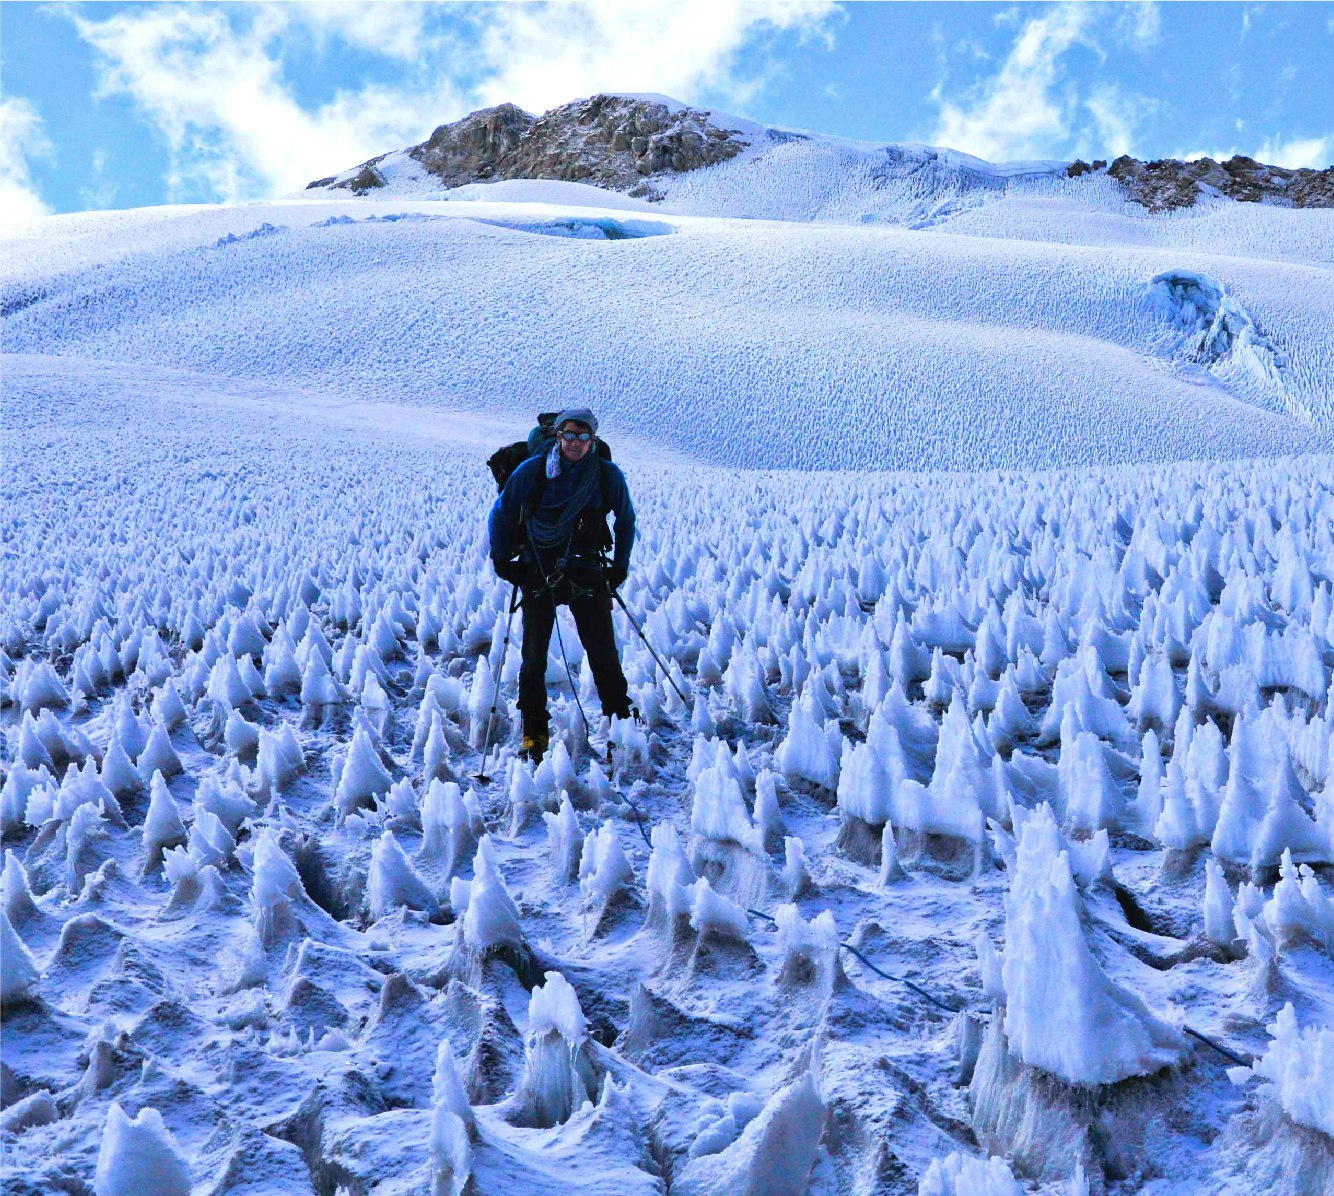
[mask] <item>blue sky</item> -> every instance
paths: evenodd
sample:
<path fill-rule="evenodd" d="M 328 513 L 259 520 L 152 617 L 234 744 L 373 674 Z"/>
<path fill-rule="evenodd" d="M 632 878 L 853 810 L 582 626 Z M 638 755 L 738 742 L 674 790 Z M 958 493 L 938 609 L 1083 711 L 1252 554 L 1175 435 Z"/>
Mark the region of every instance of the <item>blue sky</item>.
<path fill-rule="evenodd" d="M 179 202 L 244 200 L 289 192 L 378 153 L 422 140 L 436 124 L 507 99 L 535 112 L 601 90 L 659 92 L 776 124 L 871 140 L 906 140 L 945 145 L 992 159 L 1246 154 L 1290 166 L 1324 166 L 1334 162 L 1334 3 L 1041 4 L 742 3 L 731 0 L 627 3 L 437 4 L 422 3 L 76 4 L 0 3 L 0 215 L 12 220 L 40 213 Z"/>

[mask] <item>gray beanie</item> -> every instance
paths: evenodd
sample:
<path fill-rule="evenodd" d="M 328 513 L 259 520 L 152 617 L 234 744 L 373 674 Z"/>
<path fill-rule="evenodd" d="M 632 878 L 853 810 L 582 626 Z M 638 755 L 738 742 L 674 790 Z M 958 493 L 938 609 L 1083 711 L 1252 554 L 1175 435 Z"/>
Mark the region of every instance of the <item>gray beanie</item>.
<path fill-rule="evenodd" d="M 566 420 L 582 423 L 588 426 L 591 432 L 596 434 L 598 427 L 598 420 L 588 407 L 572 407 L 560 411 L 554 421 L 552 427 L 558 430 Z"/>

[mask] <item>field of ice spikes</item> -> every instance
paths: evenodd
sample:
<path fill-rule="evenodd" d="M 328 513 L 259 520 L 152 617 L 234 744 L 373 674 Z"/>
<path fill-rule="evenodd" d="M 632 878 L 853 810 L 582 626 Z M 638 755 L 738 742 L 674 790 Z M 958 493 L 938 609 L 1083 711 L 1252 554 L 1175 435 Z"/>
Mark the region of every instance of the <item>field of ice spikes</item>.
<path fill-rule="evenodd" d="M 512 702 L 519 654 L 502 646 L 506 594 L 485 566 L 491 432 L 455 417 L 424 423 L 255 383 L 74 359 L 6 358 L 5 513 L 0 528 L 0 720 L 3 724 L 3 1150 L 6 1193 L 506 1194 L 570 1191 L 685 1194 L 1328 1192 L 1334 1184 L 1334 764 L 1334 474 L 1329 457 L 1005 474 L 751 474 L 623 457 L 642 528 L 625 600 L 688 700 L 682 702 L 619 612 L 618 635 L 642 725 L 604 727 L 569 623 L 563 641 L 609 777 L 592 755 L 553 640 L 554 750 L 536 770 L 516 761 Z M 497 686 L 501 695 L 486 783 L 476 780 Z"/>

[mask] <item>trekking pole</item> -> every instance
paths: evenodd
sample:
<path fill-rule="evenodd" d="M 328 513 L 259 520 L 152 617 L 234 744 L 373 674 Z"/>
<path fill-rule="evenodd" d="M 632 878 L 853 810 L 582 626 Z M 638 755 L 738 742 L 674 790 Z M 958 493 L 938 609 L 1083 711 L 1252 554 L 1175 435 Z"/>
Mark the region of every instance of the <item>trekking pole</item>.
<path fill-rule="evenodd" d="M 507 617 L 500 661 L 498 665 L 492 705 L 488 715 L 481 767 L 479 773 L 473 778 L 479 783 L 485 784 L 490 782 L 491 778 L 487 776 L 485 770 L 489 749 L 492 727 L 500 699 L 504 665 L 510 640 L 510 635 L 513 615 L 518 606 L 519 585 L 514 582 Z"/>
<path fill-rule="evenodd" d="M 1201 1033 L 1190 1026 L 1182 1024 L 1182 1029 L 1185 1033 L 1208 1046 L 1230 1062 L 1238 1066 L 1248 1067 L 1254 1065 L 1254 1060 L 1245 1058 L 1226 1048 L 1213 1039 Z"/>
<path fill-rule="evenodd" d="M 891 974 L 881 969 L 871 962 L 858 948 L 854 947 L 850 941 L 840 940 L 838 945 L 849 952 L 871 971 L 889 981 L 902 984 L 938 1008 L 948 1013 L 955 1014 L 961 1011 L 941 1000 L 912 980 L 904 976 Z M 745 907 L 745 912 L 762 919 L 774 925 L 778 924 L 774 917 L 760 910 Z"/>
<path fill-rule="evenodd" d="M 642 628 L 624 602 L 617 590 L 611 590 L 611 595 L 620 606 L 630 623 L 651 654 L 655 662 L 659 667 L 683 704 L 689 706 L 689 701 L 676 683 L 670 672 L 652 645 L 648 640 Z"/>
<path fill-rule="evenodd" d="M 558 611 L 553 621 L 559 649 L 570 689 L 584 726 L 585 744 L 593 758 L 605 765 L 606 761 L 593 745 L 591 737 L 591 727 L 578 692 L 578 688 L 564 647 Z"/>

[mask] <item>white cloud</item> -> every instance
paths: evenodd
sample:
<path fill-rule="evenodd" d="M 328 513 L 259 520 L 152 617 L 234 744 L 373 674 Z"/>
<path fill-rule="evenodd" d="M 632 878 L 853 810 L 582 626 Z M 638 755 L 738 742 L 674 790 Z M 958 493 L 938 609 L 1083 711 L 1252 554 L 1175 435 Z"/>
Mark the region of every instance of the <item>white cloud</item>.
<path fill-rule="evenodd" d="M 321 49 L 336 40 L 386 57 L 412 62 L 437 45 L 438 41 L 429 31 L 430 5 L 422 3 L 400 3 L 389 0 L 308 0 L 302 3 L 280 6 L 292 17 L 306 28 Z"/>
<path fill-rule="evenodd" d="M 1114 158 L 1123 154 L 1135 155 L 1137 151 L 1136 127 L 1156 110 L 1156 102 L 1143 96 L 1125 94 L 1113 82 L 1094 85 L 1083 106 L 1093 118 L 1096 137 L 1085 137 L 1083 152 L 1096 157 Z"/>
<path fill-rule="evenodd" d="M 1129 152 L 1135 142 L 1137 125 L 1155 110 L 1151 100 L 1107 82 L 1089 79 L 1070 71 L 1066 56 L 1081 47 L 1106 62 L 1103 33 L 1119 45 L 1141 53 L 1161 36 L 1157 5 L 1106 6 L 1065 1 L 1045 8 L 1019 23 L 1010 51 L 998 69 L 958 97 L 945 97 L 942 85 L 931 96 L 941 109 L 931 141 L 995 161 L 1069 156 L 1073 152 L 1103 156 Z"/>
<path fill-rule="evenodd" d="M 1010 52 L 1000 69 L 957 104 L 937 97 L 941 111 L 932 140 L 939 144 L 993 160 L 1043 157 L 1065 142 L 1075 102 L 1069 90 L 1060 87 L 1064 73 L 1061 59 L 1073 46 L 1088 41 L 1088 30 L 1096 14 L 1096 7 L 1064 2 L 1022 23 Z"/>
<path fill-rule="evenodd" d="M 747 104 L 769 79 L 775 64 L 768 62 L 745 74 L 735 61 L 742 48 L 784 31 L 803 37 L 828 37 L 826 22 L 837 8 L 827 0 L 766 4 L 721 0 L 676 0 L 629 4 L 616 0 L 595 0 L 589 3 L 502 4 L 487 6 L 478 21 L 479 55 L 485 66 L 476 94 L 484 105 L 510 100 L 536 113 L 572 99 L 602 91 L 658 92 L 688 101 L 706 92 L 738 105 Z"/>
<path fill-rule="evenodd" d="M 99 210 L 113 207 L 119 190 L 118 186 L 107 174 L 108 154 L 104 149 L 98 148 L 92 154 L 88 182 L 78 190 L 80 199 L 86 210 Z"/>
<path fill-rule="evenodd" d="M 52 210 L 41 198 L 31 177 L 30 161 L 37 159 L 52 160 L 53 148 L 42 127 L 41 117 L 30 101 L 19 97 L 0 97 L 0 225 L 11 227 L 48 214 Z"/>
<path fill-rule="evenodd" d="M 1323 169 L 1334 165 L 1334 133 L 1321 137 L 1280 139 L 1271 137 L 1262 143 L 1258 149 L 1233 146 L 1223 149 L 1202 150 L 1197 149 L 1186 152 L 1177 152 L 1174 156 L 1189 162 L 1206 157 L 1222 163 L 1239 154 L 1263 163 L 1294 169 L 1304 168 Z"/>
<path fill-rule="evenodd" d="M 76 14 L 72 18 L 79 33 L 99 54 L 99 95 L 128 94 L 163 136 L 171 153 L 168 185 L 175 199 L 198 190 L 229 202 L 299 188 L 312 179 L 420 137 L 457 98 L 446 81 L 438 80 L 414 90 L 372 86 L 341 92 L 312 110 L 302 106 L 283 77 L 282 41 L 291 35 L 288 6 L 255 6 L 245 10 L 252 23 L 245 31 L 234 28 L 224 10 L 187 6 L 129 8 L 110 18 L 95 21 Z"/>
<path fill-rule="evenodd" d="M 1295 169 L 1304 167 L 1318 169 L 1323 169 L 1334 164 L 1334 134 L 1321 137 L 1289 139 L 1285 141 L 1267 140 L 1255 155 L 1258 160 L 1266 163 Z"/>
<path fill-rule="evenodd" d="M 1254 19 L 1263 13 L 1265 4 L 1247 4 L 1242 7 L 1241 29 L 1238 42 L 1244 42 L 1254 22 Z"/>
<path fill-rule="evenodd" d="M 1124 5 L 1117 22 L 1117 32 L 1121 39 L 1140 50 L 1146 50 L 1157 44 L 1161 36 L 1161 17 L 1159 4 L 1155 2 L 1134 2 Z"/>
<path fill-rule="evenodd" d="M 689 100 L 708 94 L 744 105 L 779 69 L 765 42 L 783 33 L 803 39 L 829 37 L 830 18 L 838 9 L 830 0 L 761 4 L 740 0 L 661 0 L 633 5 L 597 0 L 591 3 L 494 4 L 475 7 L 382 3 L 261 4 L 222 8 L 202 5 L 134 6 L 97 20 L 92 7 L 70 12 L 75 28 L 98 55 L 99 95 L 128 95 L 164 138 L 171 153 L 168 181 L 173 197 L 204 196 L 233 201 L 298 189 L 312 179 L 423 138 L 436 125 L 478 107 L 510 100 L 536 112 L 577 97 L 607 90 L 658 91 Z M 313 43 L 318 51 L 339 43 L 398 61 L 403 81 L 344 90 L 320 105 L 302 104 L 285 72 L 293 48 Z M 758 50 L 744 70 L 738 63 L 742 51 Z"/>

